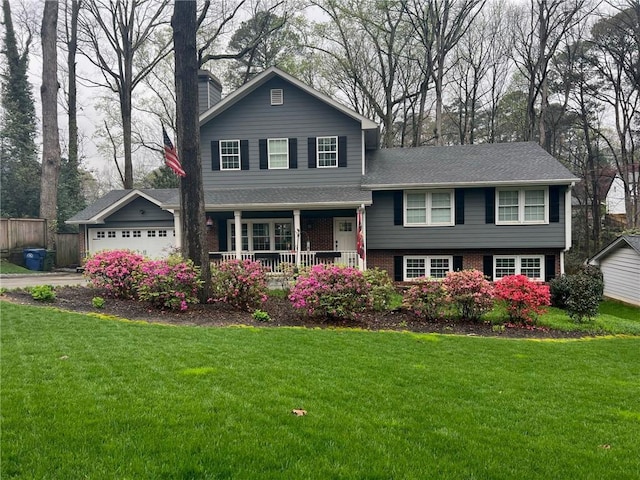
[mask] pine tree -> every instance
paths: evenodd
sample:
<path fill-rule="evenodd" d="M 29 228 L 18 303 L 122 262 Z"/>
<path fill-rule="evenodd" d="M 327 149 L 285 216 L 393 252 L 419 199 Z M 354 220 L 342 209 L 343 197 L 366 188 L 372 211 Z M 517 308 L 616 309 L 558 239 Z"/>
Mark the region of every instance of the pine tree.
<path fill-rule="evenodd" d="M 19 52 L 11 15 L 9 0 L 3 0 L 3 12 L 5 31 L 3 50 L 6 61 L 1 77 L 0 98 L 2 106 L 2 117 L 0 121 L 0 183 L 1 199 L 0 210 L 3 217 L 37 217 L 39 212 L 40 180 L 40 165 L 37 160 L 37 154 L 35 141 L 36 131 L 36 120 L 34 100 L 31 86 L 28 80 L 28 59 L 31 36 L 27 38 L 23 53 Z"/>

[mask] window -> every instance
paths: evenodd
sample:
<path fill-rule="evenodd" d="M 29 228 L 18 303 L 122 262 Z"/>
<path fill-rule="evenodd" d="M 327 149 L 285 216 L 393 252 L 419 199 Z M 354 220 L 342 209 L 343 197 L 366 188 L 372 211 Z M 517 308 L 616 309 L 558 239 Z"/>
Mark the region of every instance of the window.
<path fill-rule="evenodd" d="M 156 231 L 154 230 L 149 230 L 147 233 L 147 237 L 156 237 Z"/>
<path fill-rule="evenodd" d="M 130 231 L 122 231 L 121 234 L 122 238 L 130 238 Z"/>
<path fill-rule="evenodd" d="M 97 237 L 98 239 L 102 239 L 106 236 L 104 231 L 98 231 L 97 233 Z"/>
<path fill-rule="evenodd" d="M 271 89 L 270 93 L 270 97 L 271 105 L 282 105 L 283 103 L 283 89 Z"/>
<path fill-rule="evenodd" d="M 547 209 L 548 201 L 548 189 L 544 188 L 539 188 L 535 189 L 508 189 L 497 190 L 497 224 L 523 224 L 548 223 Z"/>
<path fill-rule="evenodd" d="M 452 271 L 453 259 L 451 256 L 434 256 L 430 257 L 418 256 L 408 256 L 404 258 L 404 280 L 409 280 L 423 277 L 427 277 L 439 279 L 444 278 L 449 271 Z"/>
<path fill-rule="evenodd" d="M 241 166 L 240 161 L 240 140 L 220 140 L 219 144 L 220 152 L 220 170 L 240 170 Z"/>
<path fill-rule="evenodd" d="M 139 230 L 134 230 L 133 233 L 133 237 L 136 238 L 140 238 L 141 236 L 141 231 Z"/>
<path fill-rule="evenodd" d="M 321 168 L 324 167 L 338 167 L 338 139 L 335 137 L 316 137 L 317 147 L 317 166 Z"/>
<path fill-rule="evenodd" d="M 242 231 L 242 250 L 249 251 L 272 251 L 291 250 L 293 247 L 293 226 L 291 221 L 286 219 L 262 220 L 249 220 L 243 221 L 241 225 Z M 228 226 L 230 250 L 232 251 L 236 249 L 235 228 L 234 220 L 229 220 Z"/>
<path fill-rule="evenodd" d="M 454 218 L 453 191 L 432 191 L 430 192 L 406 192 L 404 204 L 405 206 L 405 215 L 404 224 L 407 226 L 429 226 L 454 225 Z"/>
<path fill-rule="evenodd" d="M 109 238 L 116 238 L 116 232 L 114 231 L 108 231 L 107 236 Z"/>
<path fill-rule="evenodd" d="M 268 169 L 285 169 L 289 167 L 288 148 L 288 138 L 283 138 L 281 139 L 268 139 Z"/>
<path fill-rule="evenodd" d="M 158 232 L 158 236 L 161 237 L 167 237 L 167 230 L 159 230 Z"/>
<path fill-rule="evenodd" d="M 544 280 L 544 260 L 543 256 L 532 255 L 534 256 L 494 256 L 494 279 L 498 279 L 510 275 L 515 275 L 520 274 L 536 280 Z"/>

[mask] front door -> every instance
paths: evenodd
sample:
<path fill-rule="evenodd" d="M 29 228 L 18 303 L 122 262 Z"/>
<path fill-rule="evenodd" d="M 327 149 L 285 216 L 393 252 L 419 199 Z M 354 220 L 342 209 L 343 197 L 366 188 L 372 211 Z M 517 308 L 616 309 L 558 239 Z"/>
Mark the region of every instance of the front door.
<path fill-rule="evenodd" d="M 334 251 L 356 251 L 356 218 L 348 218 L 338 217 L 334 219 Z"/>

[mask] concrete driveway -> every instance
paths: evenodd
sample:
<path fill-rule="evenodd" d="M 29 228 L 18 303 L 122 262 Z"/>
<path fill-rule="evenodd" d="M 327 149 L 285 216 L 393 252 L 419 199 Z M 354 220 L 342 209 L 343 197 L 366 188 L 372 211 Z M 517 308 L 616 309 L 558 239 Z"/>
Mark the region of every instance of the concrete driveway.
<path fill-rule="evenodd" d="M 22 288 L 30 286 L 43 285 L 61 286 L 70 285 L 86 285 L 87 281 L 82 274 L 73 272 L 49 272 L 45 273 L 23 274 L 0 274 L 0 288 L 9 289 Z"/>

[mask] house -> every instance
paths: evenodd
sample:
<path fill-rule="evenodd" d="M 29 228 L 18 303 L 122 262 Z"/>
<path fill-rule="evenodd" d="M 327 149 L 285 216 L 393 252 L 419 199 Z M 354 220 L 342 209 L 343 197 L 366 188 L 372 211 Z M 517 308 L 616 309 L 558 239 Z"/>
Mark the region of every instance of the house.
<path fill-rule="evenodd" d="M 260 260 L 275 269 L 283 262 L 307 265 L 331 261 L 364 268 L 381 267 L 399 281 L 423 276 L 442 277 L 450 270 L 477 268 L 493 279 L 518 272 L 545 281 L 564 271 L 564 253 L 571 247 L 571 188 L 578 179 L 535 143 L 520 143 L 386 149 L 379 149 L 379 125 L 278 69 L 272 67 L 223 99 L 217 90 L 221 84 L 202 74 L 200 131 L 208 246 L 211 259 L 250 258 Z M 80 225 L 88 252 L 107 245 L 135 246 L 125 234 L 134 227 L 141 232 L 158 232 L 147 212 L 160 216 L 160 210 L 173 217 L 174 229 L 167 228 L 167 239 L 174 233 L 179 247 L 180 209 L 178 192 L 133 191 L 116 193 L 117 203 L 101 200 L 68 221 Z M 364 251 L 358 254 L 355 241 L 360 233 Z"/>
<path fill-rule="evenodd" d="M 589 260 L 590 264 L 598 266 L 601 270 L 604 278 L 604 296 L 635 305 L 640 306 L 640 235 L 623 235 L 604 248 Z"/>

